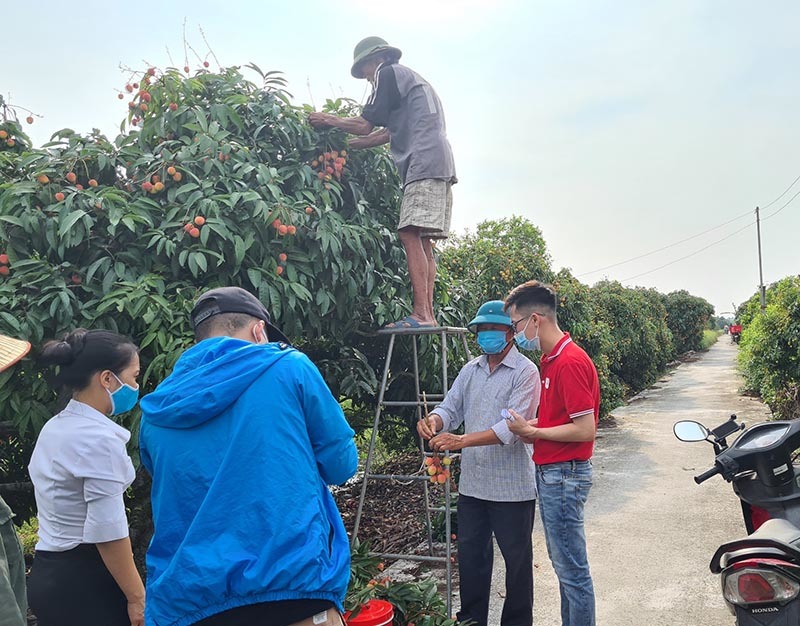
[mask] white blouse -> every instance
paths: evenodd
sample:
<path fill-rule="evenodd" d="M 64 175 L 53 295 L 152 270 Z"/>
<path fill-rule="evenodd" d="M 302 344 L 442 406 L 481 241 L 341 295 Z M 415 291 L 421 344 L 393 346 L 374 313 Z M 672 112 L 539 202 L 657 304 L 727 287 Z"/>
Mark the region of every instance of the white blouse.
<path fill-rule="evenodd" d="M 59 552 L 69 550 L 83 543 L 92 544 L 125 538 L 130 534 L 122 495 L 135 477 L 134 469 L 125 447 L 130 438 L 130 432 L 87 404 L 72 399 L 63 411 L 49 420 L 40 432 L 28 469 L 34 486 L 38 511 L 39 537 L 36 549 Z"/>

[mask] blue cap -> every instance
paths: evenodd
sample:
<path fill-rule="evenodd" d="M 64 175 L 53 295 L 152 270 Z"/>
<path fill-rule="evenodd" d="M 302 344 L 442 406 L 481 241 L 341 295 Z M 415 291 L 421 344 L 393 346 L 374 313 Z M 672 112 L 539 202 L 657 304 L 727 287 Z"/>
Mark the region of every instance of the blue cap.
<path fill-rule="evenodd" d="M 476 316 L 467 326 L 469 331 L 475 333 L 477 325 L 484 324 L 498 324 L 511 327 L 512 324 L 510 316 L 504 310 L 504 302 L 500 300 L 493 300 L 482 304 L 479 309 Z"/>

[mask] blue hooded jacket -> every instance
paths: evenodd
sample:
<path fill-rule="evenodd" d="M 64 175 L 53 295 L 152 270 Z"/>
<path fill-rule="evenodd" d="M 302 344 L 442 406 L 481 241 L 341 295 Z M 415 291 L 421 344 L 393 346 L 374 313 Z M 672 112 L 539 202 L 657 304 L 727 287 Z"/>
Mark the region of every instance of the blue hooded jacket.
<path fill-rule="evenodd" d="M 357 453 L 351 428 L 316 367 L 305 355 L 281 343 L 259 345 L 228 337 L 214 337 L 198 343 L 180 357 L 171 375 L 141 401 L 140 451 L 142 462 L 153 478 L 151 497 L 155 531 L 147 555 L 147 626 L 184 626 L 229 609 L 262 602 L 303 599 L 327 599 L 341 608 L 349 579 L 350 551 L 342 519 L 326 484 L 342 484 L 357 471 Z"/>

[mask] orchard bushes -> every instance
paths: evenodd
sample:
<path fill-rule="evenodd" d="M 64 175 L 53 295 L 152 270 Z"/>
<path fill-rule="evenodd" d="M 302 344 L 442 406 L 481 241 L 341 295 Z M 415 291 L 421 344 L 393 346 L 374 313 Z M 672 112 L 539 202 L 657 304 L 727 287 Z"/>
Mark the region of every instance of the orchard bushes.
<path fill-rule="evenodd" d="M 679 354 L 690 351 L 697 351 L 703 348 L 703 332 L 708 326 L 714 311 L 713 307 L 705 299 L 693 296 L 683 289 L 669 293 L 661 298 L 667 313 L 667 324 L 671 333 L 675 352 Z"/>
<path fill-rule="evenodd" d="M 601 281 L 591 288 L 590 297 L 596 319 L 603 322 L 609 329 L 611 349 L 609 353 L 609 367 L 611 376 L 629 392 L 636 392 L 645 388 L 654 382 L 672 356 L 672 338 L 666 323 L 666 312 L 657 293 L 651 290 L 626 288 L 617 282 Z"/>
<path fill-rule="evenodd" d="M 767 306 L 764 313 L 760 314 L 760 297 L 758 292 L 737 311 L 737 320 L 744 326 L 740 344 L 739 362 L 743 372 L 747 389 L 760 395 L 778 419 L 792 419 L 800 417 L 800 276 L 790 276 L 772 285 L 766 291 Z"/>
<path fill-rule="evenodd" d="M 469 321 L 479 306 L 488 299 L 503 299 L 512 288 L 534 276 L 545 282 L 551 282 L 554 276 L 547 247 L 540 230 L 524 218 L 515 216 L 510 218 L 480 222 L 474 231 L 451 237 L 441 247 L 439 257 L 439 276 L 436 297 L 448 308 Z"/>
<path fill-rule="evenodd" d="M 558 315 L 559 323 L 589 355 L 594 363 L 598 373 L 601 395 L 600 413 L 603 418 L 623 402 L 626 391 L 626 385 L 622 380 L 612 374 L 612 366 L 616 364 L 621 357 L 620 351 L 613 339 L 613 326 L 608 323 L 597 307 L 592 288 L 581 283 L 566 270 L 561 270 L 556 277 L 553 284 L 559 296 L 559 308 Z"/>
<path fill-rule="evenodd" d="M 652 384 L 674 356 L 689 349 L 684 346 L 695 339 L 696 328 L 700 327 L 700 337 L 713 307 L 706 301 L 682 291 L 666 296 L 653 290 L 624 287 L 616 282 L 603 281 L 592 287 L 582 284 L 567 270 L 554 272 L 545 242 L 539 229 L 523 218 L 514 217 L 479 223 L 474 232 L 451 238 L 440 250 L 440 280 L 437 284 L 437 300 L 443 304 L 449 320 L 465 325 L 480 305 L 488 299 L 502 299 L 513 287 L 532 278 L 552 283 L 558 292 L 559 322 L 588 353 L 597 366 L 601 387 L 601 414 L 606 415 L 629 394 L 637 392 Z M 670 316 L 664 302 L 692 304 L 689 310 Z M 689 338 L 676 347 L 672 328 L 679 336 Z"/>

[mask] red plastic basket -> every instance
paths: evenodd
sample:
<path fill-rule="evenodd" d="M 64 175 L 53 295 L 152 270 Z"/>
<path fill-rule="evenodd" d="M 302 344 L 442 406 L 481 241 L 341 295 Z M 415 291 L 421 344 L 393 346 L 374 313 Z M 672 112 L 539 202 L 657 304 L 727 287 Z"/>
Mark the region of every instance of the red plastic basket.
<path fill-rule="evenodd" d="M 388 601 L 373 599 L 367 602 L 361 609 L 355 617 L 351 617 L 351 612 L 345 613 L 345 621 L 348 626 L 388 626 L 392 623 L 394 615 L 393 607 Z"/>

